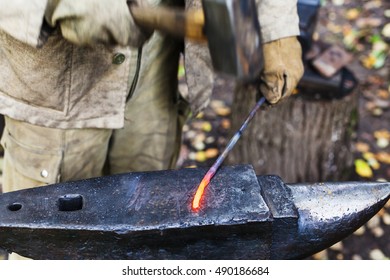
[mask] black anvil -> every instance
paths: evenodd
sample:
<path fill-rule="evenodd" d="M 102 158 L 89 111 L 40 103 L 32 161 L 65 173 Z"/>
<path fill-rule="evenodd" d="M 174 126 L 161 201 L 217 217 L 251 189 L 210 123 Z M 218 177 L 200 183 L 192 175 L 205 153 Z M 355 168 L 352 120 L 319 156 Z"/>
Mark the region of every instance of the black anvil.
<path fill-rule="evenodd" d="M 334 244 L 352 233 L 378 212 L 390 198 L 390 183 L 367 183 L 361 182 L 298 184 L 285 184 L 278 176 L 257 176 L 250 165 L 241 165 L 221 168 L 205 191 L 199 211 L 193 211 L 191 204 L 196 189 L 206 170 L 200 168 L 123 174 L 63 183 L 8 193 L 0 195 L 0 247 L 34 259 L 299 259 L 307 257 Z"/>

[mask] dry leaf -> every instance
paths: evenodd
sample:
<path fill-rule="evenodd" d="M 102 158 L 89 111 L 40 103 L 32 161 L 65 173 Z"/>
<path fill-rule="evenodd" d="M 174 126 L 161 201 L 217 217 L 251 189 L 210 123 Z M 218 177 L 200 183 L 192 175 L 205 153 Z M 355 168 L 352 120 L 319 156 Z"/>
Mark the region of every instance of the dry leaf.
<path fill-rule="evenodd" d="M 217 157 L 219 153 L 219 150 L 216 148 L 210 148 L 206 150 L 205 153 L 205 154 L 208 159 Z"/>
<path fill-rule="evenodd" d="M 227 130 L 231 128 L 231 123 L 229 119 L 225 118 L 221 120 L 221 126 L 222 128 Z"/>
<path fill-rule="evenodd" d="M 390 153 L 385 152 L 381 152 L 376 154 L 376 159 L 381 162 L 386 164 L 390 164 Z"/>
<path fill-rule="evenodd" d="M 217 115 L 222 116 L 227 116 L 231 113 L 231 109 L 227 107 L 218 107 L 214 109 L 217 114 Z"/>
<path fill-rule="evenodd" d="M 367 160 L 374 158 L 375 158 L 375 155 L 373 153 L 369 152 L 365 152 L 364 154 L 363 152 L 363 158 Z"/>
<path fill-rule="evenodd" d="M 355 145 L 356 150 L 359 152 L 364 153 L 369 151 L 370 150 L 370 146 L 367 144 L 363 142 L 357 142 Z"/>
<path fill-rule="evenodd" d="M 206 138 L 205 141 L 206 144 L 210 144 L 215 142 L 215 138 L 212 136 L 210 136 Z"/>
<path fill-rule="evenodd" d="M 360 11 L 356 8 L 351 8 L 353 9 L 349 9 L 346 13 L 346 18 L 349 20 L 353 20 L 357 19 L 360 14 Z"/>
<path fill-rule="evenodd" d="M 378 139 L 380 138 L 384 138 L 390 140 L 390 132 L 388 130 L 382 129 L 383 130 L 378 130 L 374 132 L 374 137 Z"/>
<path fill-rule="evenodd" d="M 389 91 L 388 91 L 384 89 L 379 89 L 377 92 L 377 96 L 382 99 L 388 99 L 390 98 L 390 94 Z"/>
<path fill-rule="evenodd" d="M 344 4 L 344 0 L 332 0 L 332 3 L 337 6 L 340 6 Z"/>
<path fill-rule="evenodd" d="M 378 142 L 376 143 L 379 148 L 383 149 L 388 147 L 389 145 L 389 140 L 385 138 L 380 138 L 376 141 Z"/>
<path fill-rule="evenodd" d="M 206 132 L 210 132 L 212 130 L 212 126 L 210 122 L 203 122 L 202 126 L 202 130 Z"/>
<path fill-rule="evenodd" d="M 374 154 L 370 152 L 365 152 L 367 153 L 363 153 L 363 158 L 366 160 L 370 167 L 371 167 L 375 170 L 378 170 L 380 167 L 380 165 L 376 158 Z"/>
<path fill-rule="evenodd" d="M 196 116 L 197 119 L 202 119 L 204 116 L 204 112 L 199 112 Z"/>
<path fill-rule="evenodd" d="M 199 162 L 203 162 L 207 160 L 207 159 L 206 155 L 204 151 L 201 151 L 197 152 L 195 156 L 195 160 Z"/>
<path fill-rule="evenodd" d="M 390 23 L 387 23 L 382 30 L 382 35 L 385 37 L 390 38 Z"/>
<path fill-rule="evenodd" d="M 201 151 L 204 150 L 206 146 L 205 145 L 203 142 L 195 142 L 194 144 L 193 142 L 193 146 L 197 151 Z"/>
<path fill-rule="evenodd" d="M 355 170 L 358 175 L 365 178 L 371 178 L 373 177 L 373 173 L 368 163 L 365 161 L 361 159 L 356 159 L 354 163 L 355 163 Z"/>

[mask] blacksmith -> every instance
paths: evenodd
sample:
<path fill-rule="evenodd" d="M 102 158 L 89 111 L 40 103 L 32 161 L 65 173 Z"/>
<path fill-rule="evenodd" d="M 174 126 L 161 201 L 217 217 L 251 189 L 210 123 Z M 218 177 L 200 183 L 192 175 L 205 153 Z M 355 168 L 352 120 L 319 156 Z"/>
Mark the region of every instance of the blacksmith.
<path fill-rule="evenodd" d="M 125 0 L 6 0 L 0 2 L 0 112 L 4 115 L 6 124 L 1 143 L 4 148 L 3 191 L 7 192 L 59 182 L 124 172 L 168 169 L 174 167 L 180 146 L 182 126 L 190 115 L 195 116 L 208 105 L 213 86 L 214 79 L 207 46 L 179 40 L 157 32 L 151 34 L 135 24 Z M 273 104 L 290 95 L 302 75 L 301 49 L 296 37 L 299 33 L 296 0 L 257 0 L 265 61 L 261 90 L 268 101 Z M 134 0 L 136 5 L 161 5 L 184 6 L 188 9 L 200 7 L 200 0 Z M 185 55 L 186 78 L 189 90 L 185 100 L 178 91 L 177 71 L 180 54 L 183 50 Z"/>

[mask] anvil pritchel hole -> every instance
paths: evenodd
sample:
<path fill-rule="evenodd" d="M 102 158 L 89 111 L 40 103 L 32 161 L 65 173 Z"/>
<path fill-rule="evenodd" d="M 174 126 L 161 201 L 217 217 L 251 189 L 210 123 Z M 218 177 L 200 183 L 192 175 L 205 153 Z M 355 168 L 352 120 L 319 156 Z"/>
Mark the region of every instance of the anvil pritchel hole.
<path fill-rule="evenodd" d="M 22 208 L 22 204 L 18 203 L 13 203 L 9 205 L 8 204 L 8 208 L 7 206 L 8 210 L 9 210 L 14 212 L 20 210 Z"/>
<path fill-rule="evenodd" d="M 59 211 L 74 211 L 81 210 L 83 207 L 83 198 L 81 195 L 77 194 L 67 194 L 58 198 L 58 207 Z"/>

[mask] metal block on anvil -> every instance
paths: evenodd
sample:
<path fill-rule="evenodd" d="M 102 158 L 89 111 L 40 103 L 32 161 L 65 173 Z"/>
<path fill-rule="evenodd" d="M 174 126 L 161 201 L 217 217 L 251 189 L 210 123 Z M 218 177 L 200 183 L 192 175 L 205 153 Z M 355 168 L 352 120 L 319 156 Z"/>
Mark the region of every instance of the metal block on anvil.
<path fill-rule="evenodd" d="M 286 185 L 278 176 L 256 176 L 250 165 L 222 167 L 207 188 L 199 211 L 193 211 L 191 204 L 195 190 L 207 169 L 187 169 L 124 174 L 63 183 L 0 195 L 0 247 L 35 259 L 280 259 L 303 258 L 321 250 L 340 240 L 358 228 L 383 207 L 390 195 L 390 183 L 372 183 L 306 184 Z"/>

